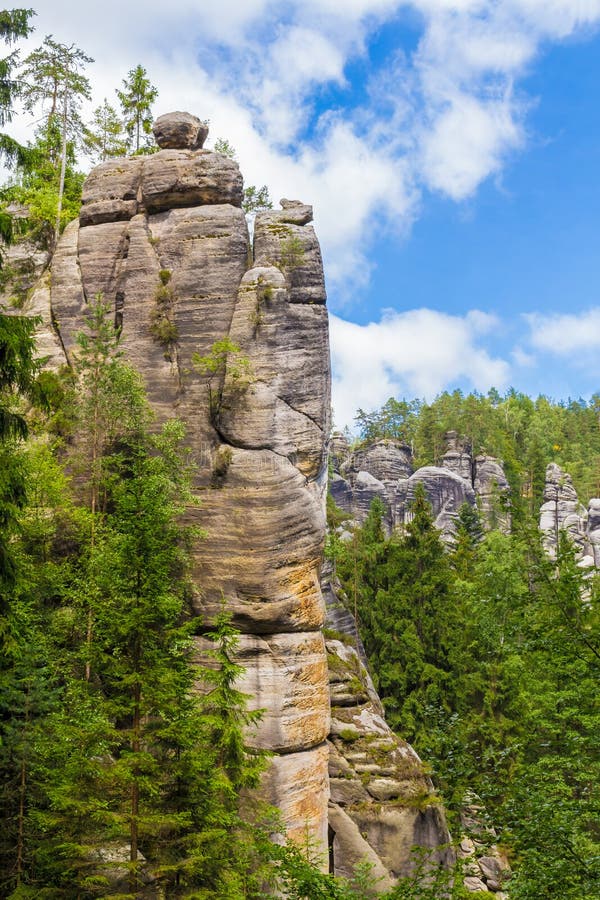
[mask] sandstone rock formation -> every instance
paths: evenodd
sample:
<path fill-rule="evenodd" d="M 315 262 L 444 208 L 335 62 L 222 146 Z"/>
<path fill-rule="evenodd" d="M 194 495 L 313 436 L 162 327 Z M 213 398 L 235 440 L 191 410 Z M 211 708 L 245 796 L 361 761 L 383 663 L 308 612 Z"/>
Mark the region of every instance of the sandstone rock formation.
<path fill-rule="evenodd" d="M 325 525 L 330 380 L 327 323 L 321 255 L 311 222 L 312 208 L 294 200 L 281 200 L 281 208 L 257 214 L 252 245 L 241 206 L 242 182 L 237 163 L 201 148 L 201 122 L 188 114 L 176 113 L 159 119 L 154 132 L 162 149 L 152 157 L 112 160 L 97 167 L 85 182 L 80 219 L 65 230 L 48 271 L 40 278 L 26 309 L 41 314 L 40 347 L 53 368 L 75 361 L 77 333 L 83 330 L 88 303 L 99 294 L 109 303 L 127 359 L 140 371 L 159 422 L 175 415 L 186 421 L 199 501 L 186 516 L 207 533 L 194 552 L 195 609 L 209 621 L 225 602 L 242 633 L 236 658 L 245 669 L 240 687 L 264 713 L 251 741 L 274 754 L 263 790 L 281 811 L 290 835 L 302 842 L 307 835 L 330 856 L 335 871 L 346 875 L 362 859 L 372 862 L 382 890 L 410 868 L 413 844 L 431 849 L 434 862 L 451 862 L 445 818 L 419 757 L 387 727 L 353 621 L 320 577 Z M 474 502 L 474 479 L 488 486 L 500 472 L 480 465 L 461 450 L 440 469 L 430 467 L 414 472 L 409 448 L 386 440 L 353 454 L 339 435 L 332 443 L 337 482 L 353 515 L 363 517 L 376 493 L 385 502 L 390 530 L 405 521 L 416 483 L 423 481 L 434 503 L 439 526 L 448 532 L 461 501 Z M 242 380 L 232 353 L 224 372 L 204 375 L 194 363 L 195 354 L 210 355 L 213 345 L 226 337 L 238 346 L 247 366 Z M 195 650 L 202 660 L 211 646 L 199 635 Z M 325 612 L 323 589 L 328 601 L 326 641 L 321 630 Z"/>
<path fill-rule="evenodd" d="M 542 533 L 544 547 L 550 558 L 555 558 L 561 532 L 565 532 L 573 543 L 582 566 L 600 566 L 600 499 L 594 498 L 590 500 L 588 510 L 580 503 L 570 475 L 555 463 L 550 463 L 546 469 L 543 503 L 540 512 L 540 521 L 539 526 Z"/>
<path fill-rule="evenodd" d="M 290 835 L 302 841 L 307 833 L 327 851 L 329 694 L 325 649 L 321 629 L 325 608 L 319 581 L 325 525 L 326 446 L 329 433 L 330 381 L 325 294 L 321 258 L 310 207 L 287 200 L 282 209 L 257 214 L 252 247 L 241 205 L 242 178 L 236 163 L 222 155 L 201 149 L 196 118 L 181 113 L 159 119 L 154 133 L 165 148 L 149 157 L 111 160 L 98 166 L 85 182 L 80 220 L 68 226 L 59 243 L 48 274 L 38 283 L 26 310 L 42 314 L 41 349 L 55 368 L 75 358 L 77 333 L 84 328 L 87 305 L 100 293 L 110 305 L 126 357 L 140 371 L 159 421 L 176 415 L 185 421 L 195 469 L 195 484 L 200 504 L 189 509 L 188 518 L 206 530 L 207 538 L 197 544 L 193 561 L 197 611 L 208 620 L 224 601 L 242 632 L 238 658 L 246 669 L 242 687 L 265 712 L 253 741 L 275 753 L 265 784 L 265 793 L 281 810 Z M 242 389 L 229 368 L 212 383 L 194 367 L 193 356 L 210 354 L 213 343 L 226 338 L 236 342 L 249 362 L 252 375 Z M 197 651 L 202 655 L 207 643 L 199 636 Z M 220 397 L 217 407 L 209 402 L 209 394 Z"/>
<path fill-rule="evenodd" d="M 501 464 L 497 459 L 487 456 L 473 457 L 466 443 L 459 438 L 455 432 L 447 432 L 447 452 L 442 457 L 441 466 L 426 466 L 414 471 L 411 448 L 394 440 L 383 439 L 351 452 L 343 435 L 334 434 L 332 441 L 333 474 L 331 481 L 331 492 L 336 504 L 358 522 L 364 521 L 374 498 L 379 496 L 385 507 L 384 525 L 388 533 L 397 528 L 401 528 L 410 520 L 410 507 L 417 482 L 423 484 L 438 527 L 445 539 L 451 539 L 455 529 L 455 521 L 460 506 L 465 502 L 479 507 L 486 526 L 510 530 L 510 518 L 505 502 L 509 492 L 509 486 Z"/>

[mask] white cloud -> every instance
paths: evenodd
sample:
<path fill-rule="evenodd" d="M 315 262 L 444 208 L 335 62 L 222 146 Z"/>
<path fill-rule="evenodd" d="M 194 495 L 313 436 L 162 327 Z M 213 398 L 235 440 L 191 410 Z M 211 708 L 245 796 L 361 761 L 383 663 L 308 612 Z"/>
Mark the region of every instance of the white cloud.
<path fill-rule="evenodd" d="M 141 62 L 160 91 L 156 115 L 178 107 L 211 119 L 211 137 L 228 137 L 235 146 L 248 183 L 268 184 L 274 198 L 293 195 L 314 205 L 316 226 L 322 242 L 331 295 L 334 300 L 343 292 L 358 297 L 368 281 L 370 243 L 384 229 L 406 234 L 419 210 L 424 189 L 439 191 L 458 201 L 471 197 L 483 180 L 501 170 L 510 155 L 527 145 L 526 118 L 529 101 L 515 87 L 548 40 L 559 40 L 600 23 L 600 0 L 344 0 L 170 0 L 106 0 L 75 5 L 69 0 L 39 0 L 30 49 L 51 31 L 57 39 L 76 43 L 97 59 L 91 70 L 97 105 L 105 96 L 114 101 L 114 92 L 129 69 Z M 414 53 L 369 61 L 369 40 L 406 8 L 417 14 L 422 32 Z M 349 63 L 358 59 L 368 62 L 373 82 L 355 95 L 346 82 Z M 331 86 L 337 87 L 336 107 L 316 114 L 318 101 Z M 32 137 L 21 122 L 16 124 L 16 137 Z"/>
<path fill-rule="evenodd" d="M 580 353 L 586 356 L 592 352 L 598 353 L 600 349 L 600 307 L 595 307 L 579 314 L 550 314 L 532 313 L 524 316 L 531 330 L 530 341 L 534 348 L 559 356 L 569 356 Z"/>
<path fill-rule="evenodd" d="M 390 395 L 431 398 L 460 379 L 471 388 L 483 391 L 494 385 L 500 389 L 508 384 L 510 367 L 505 360 L 491 356 L 484 346 L 485 337 L 497 327 L 497 320 L 492 316 L 473 309 L 463 317 L 450 315 L 423 308 L 400 313 L 388 311 L 379 322 L 372 322 L 363 326 L 346 321 L 336 316 L 331 316 L 331 347 L 334 373 L 333 394 L 334 419 L 338 428 L 351 423 L 357 408 L 371 409 L 385 402 Z"/>
<path fill-rule="evenodd" d="M 460 200 L 470 196 L 484 179 L 501 168 L 506 153 L 522 144 L 523 140 L 522 130 L 515 118 L 515 114 L 509 97 L 485 102 L 463 93 L 448 99 L 444 108 L 423 134 L 422 147 L 422 171 L 429 186 L 445 193 L 455 200 Z"/>
<path fill-rule="evenodd" d="M 536 356 L 526 351 L 520 346 L 516 345 L 511 352 L 511 355 L 516 365 L 522 368 L 533 368 L 537 363 Z"/>

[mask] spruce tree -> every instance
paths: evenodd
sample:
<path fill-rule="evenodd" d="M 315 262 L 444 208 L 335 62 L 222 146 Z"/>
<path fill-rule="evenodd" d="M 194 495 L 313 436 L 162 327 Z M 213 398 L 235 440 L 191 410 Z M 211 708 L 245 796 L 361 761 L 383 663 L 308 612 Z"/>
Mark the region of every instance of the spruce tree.
<path fill-rule="evenodd" d="M 158 97 L 158 89 L 152 85 L 145 68 L 139 64 L 129 71 L 126 79 L 123 79 L 123 90 L 117 90 L 117 94 L 121 107 L 124 119 L 124 126 L 129 138 L 130 146 L 134 152 L 139 152 L 142 147 L 142 139 L 151 135 L 152 119 L 152 105 Z"/>

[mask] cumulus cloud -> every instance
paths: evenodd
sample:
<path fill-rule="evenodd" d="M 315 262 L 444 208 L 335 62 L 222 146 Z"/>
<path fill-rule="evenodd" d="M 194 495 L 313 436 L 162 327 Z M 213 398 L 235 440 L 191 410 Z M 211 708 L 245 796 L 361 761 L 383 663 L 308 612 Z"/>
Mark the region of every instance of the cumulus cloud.
<path fill-rule="evenodd" d="M 331 347 L 334 372 L 333 397 L 334 420 L 339 428 L 351 423 L 358 407 L 370 409 L 385 402 L 390 395 L 433 398 L 436 394 L 459 381 L 469 388 L 484 391 L 494 385 L 500 389 L 508 384 L 510 368 L 505 360 L 492 356 L 485 346 L 485 339 L 498 326 L 494 316 L 474 310 L 461 317 L 423 308 L 400 313 L 388 310 L 380 321 L 360 325 L 331 316 Z"/>
<path fill-rule="evenodd" d="M 486 178 L 500 171 L 512 154 L 527 145 L 527 111 L 531 100 L 519 93 L 518 84 L 546 42 L 563 38 L 600 23 L 600 0 L 345 0 L 244 0 L 172 0 L 167 6 L 160 0 L 106 0 L 75 5 L 69 0 L 38 0 L 36 32 L 27 44 L 31 49 L 50 31 L 59 40 L 76 43 L 96 58 L 93 74 L 96 106 L 105 96 L 114 101 L 114 91 L 130 68 L 141 62 L 160 91 L 156 114 L 181 107 L 211 119 L 211 137 L 228 137 L 235 147 L 249 183 L 267 183 L 275 199 L 288 194 L 313 203 L 334 307 L 344 291 L 358 298 L 369 277 L 369 243 L 384 229 L 405 233 L 415 219 L 424 190 L 438 191 L 458 201 L 469 198 Z M 421 31 L 415 50 L 383 59 L 370 59 L 370 43 L 382 25 L 398 24 L 398 13 L 408 8 L 416 14 Z M 350 62 L 367 62 L 372 83 L 357 92 L 347 80 Z M 335 103 L 323 110 L 322 99 L 335 86 Z M 17 122 L 16 137 L 31 137 Z"/>
<path fill-rule="evenodd" d="M 591 352 L 600 352 L 600 307 L 596 307 L 578 314 L 554 314 L 550 315 L 538 313 L 526 314 L 524 317 L 530 328 L 530 342 L 535 349 L 553 354 L 557 356 L 569 356 L 580 353 L 586 356 Z"/>

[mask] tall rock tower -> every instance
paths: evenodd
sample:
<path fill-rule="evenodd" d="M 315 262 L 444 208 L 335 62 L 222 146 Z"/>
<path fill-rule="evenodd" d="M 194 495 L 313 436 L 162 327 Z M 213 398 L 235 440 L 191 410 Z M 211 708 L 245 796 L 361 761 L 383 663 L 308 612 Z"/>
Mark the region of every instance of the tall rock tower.
<path fill-rule="evenodd" d="M 245 668 L 243 688 L 251 697 L 251 706 L 265 711 L 253 741 L 274 753 L 265 785 L 269 800 L 280 808 L 290 836 L 300 840 L 308 833 L 325 850 L 327 842 L 329 695 L 326 655 L 321 630 L 325 610 L 319 580 L 325 528 L 326 448 L 330 424 L 330 376 L 326 300 L 320 249 L 311 223 L 312 209 L 298 202 L 282 201 L 282 210 L 258 212 L 251 245 L 242 203 L 243 185 L 237 162 L 202 148 L 208 128 L 188 113 L 173 113 L 156 120 L 155 135 L 161 150 L 152 156 L 114 159 L 100 164 L 85 181 L 80 219 L 66 228 L 49 269 L 31 298 L 29 310 L 42 314 L 41 348 L 54 365 L 72 361 L 89 302 L 99 294 L 111 305 L 127 360 L 143 375 L 149 399 L 160 421 L 175 415 L 185 421 L 195 469 L 194 483 L 200 503 L 187 514 L 207 535 L 197 543 L 194 559 L 195 606 L 207 623 L 224 602 L 242 633 L 238 659 Z M 193 357 L 215 354 L 215 343 L 228 340 L 239 347 L 214 374 L 195 367 Z M 197 638 L 199 656 L 206 650 L 204 638 Z"/>

